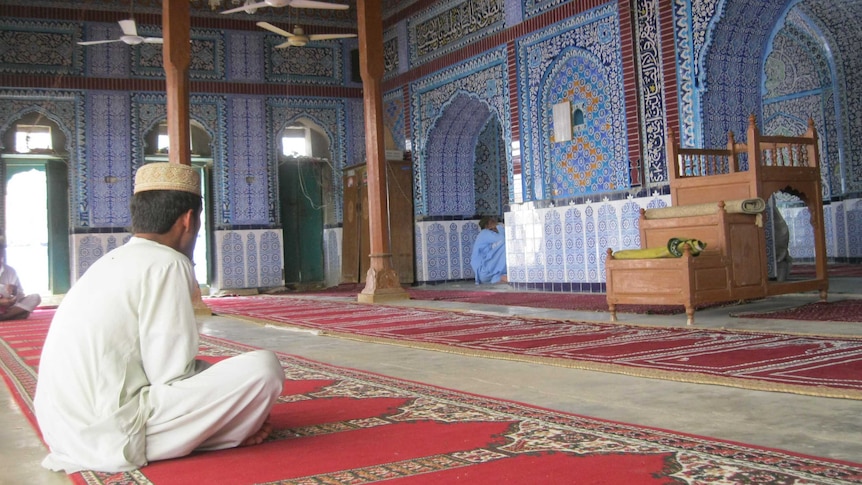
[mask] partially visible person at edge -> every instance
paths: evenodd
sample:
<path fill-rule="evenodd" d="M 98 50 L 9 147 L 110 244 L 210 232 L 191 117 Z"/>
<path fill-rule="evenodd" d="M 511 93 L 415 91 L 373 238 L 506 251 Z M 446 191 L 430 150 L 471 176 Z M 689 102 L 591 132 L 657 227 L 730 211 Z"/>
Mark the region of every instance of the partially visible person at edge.
<path fill-rule="evenodd" d="M 499 224 L 497 218 L 492 216 L 483 216 L 480 220 L 479 225 L 481 229 L 474 244 L 471 257 L 471 265 L 475 275 L 476 284 L 507 282 L 507 271 L 506 258 L 505 235 L 503 224 Z"/>
<path fill-rule="evenodd" d="M 42 463 L 45 468 L 71 473 L 85 469 L 106 472 L 130 471 L 154 461 L 185 456 L 195 450 L 214 450 L 261 443 L 272 431 L 267 417 L 283 388 L 284 372 L 274 352 L 261 350 L 249 352 L 211 364 L 196 359 L 200 341 L 192 301 L 196 282 L 190 262 L 200 225 L 201 201 L 199 176 L 190 166 L 155 162 L 138 169 L 130 205 L 133 236 L 127 243 L 98 259 L 66 294 L 53 319 L 41 355 L 34 405 L 37 421 L 50 452 Z"/>
<path fill-rule="evenodd" d="M 41 297 L 37 294 L 25 295 L 17 274 L 14 268 L 6 264 L 6 251 L 5 236 L 0 235 L 0 320 L 26 319 L 30 314 L 41 302 Z"/>

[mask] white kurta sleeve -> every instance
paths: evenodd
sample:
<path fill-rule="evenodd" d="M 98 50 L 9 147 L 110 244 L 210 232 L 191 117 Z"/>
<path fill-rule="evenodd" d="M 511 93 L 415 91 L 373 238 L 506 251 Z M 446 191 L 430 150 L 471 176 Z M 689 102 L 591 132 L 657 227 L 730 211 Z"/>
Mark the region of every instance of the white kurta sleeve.
<path fill-rule="evenodd" d="M 195 371 L 195 357 L 198 351 L 199 339 L 192 301 L 192 291 L 195 281 L 192 275 L 191 264 L 186 260 L 178 260 L 173 263 L 153 272 L 145 279 L 139 308 L 140 348 L 143 365 L 148 381 L 153 385 L 166 384 L 193 375 Z"/>

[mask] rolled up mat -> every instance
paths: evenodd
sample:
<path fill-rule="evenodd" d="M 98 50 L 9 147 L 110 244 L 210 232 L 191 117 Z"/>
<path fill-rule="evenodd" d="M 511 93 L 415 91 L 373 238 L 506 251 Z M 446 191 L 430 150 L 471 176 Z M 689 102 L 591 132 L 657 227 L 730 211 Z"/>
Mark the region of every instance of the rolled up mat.
<path fill-rule="evenodd" d="M 695 204 L 658 208 L 646 209 L 644 215 L 646 219 L 661 219 L 714 214 L 718 212 L 719 208 L 719 202 L 709 202 L 711 203 Z M 751 198 L 747 199 L 741 199 L 725 201 L 724 212 L 731 213 L 759 214 L 765 210 L 766 202 L 761 198 Z"/>

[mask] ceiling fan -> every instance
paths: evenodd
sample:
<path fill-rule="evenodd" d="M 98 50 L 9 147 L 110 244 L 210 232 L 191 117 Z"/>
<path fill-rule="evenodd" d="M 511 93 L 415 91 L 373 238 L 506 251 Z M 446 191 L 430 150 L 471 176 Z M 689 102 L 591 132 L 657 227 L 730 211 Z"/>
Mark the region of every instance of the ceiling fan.
<path fill-rule="evenodd" d="M 295 26 L 293 32 L 288 32 L 267 22 L 257 22 L 258 26 L 277 34 L 287 38 L 287 42 L 274 46 L 277 48 L 284 48 L 290 46 L 294 46 L 301 47 L 306 45 L 309 41 L 326 40 L 349 38 L 354 38 L 357 34 L 317 34 L 305 35 L 301 26 Z"/>
<path fill-rule="evenodd" d="M 312 0 L 265 0 L 260 2 L 248 3 L 242 6 L 220 12 L 223 14 L 229 14 L 244 11 L 252 13 L 258 8 L 263 7 L 270 7 L 279 8 L 289 6 L 296 8 L 326 9 L 335 10 L 347 10 L 350 5 L 336 4 Z"/>
<path fill-rule="evenodd" d="M 123 42 L 129 45 L 137 45 L 143 43 L 163 43 L 163 39 L 156 37 L 144 37 L 138 35 L 136 25 L 134 18 L 125 20 L 121 20 L 118 22 L 121 28 L 123 34 L 118 39 L 91 41 L 78 42 L 79 45 L 92 45 L 117 42 Z"/>

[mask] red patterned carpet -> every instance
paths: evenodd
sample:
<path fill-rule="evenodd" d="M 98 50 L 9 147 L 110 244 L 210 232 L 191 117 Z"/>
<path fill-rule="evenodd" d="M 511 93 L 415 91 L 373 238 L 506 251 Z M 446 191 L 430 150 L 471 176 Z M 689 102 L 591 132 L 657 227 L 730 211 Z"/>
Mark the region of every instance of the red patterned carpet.
<path fill-rule="evenodd" d="M 779 319 L 813 321 L 856 322 L 862 323 L 862 300 L 849 299 L 836 301 L 816 302 L 793 308 L 769 312 L 757 313 L 745 313 L 731 314 L 735 317 Z"/>
<path fill-rule="evenodd" d="M 272 422 L 276 431 L 261 446 L 197 453 L 185 458 L 156 462 L 135 472 L 116 474 L 84 472 L 70 476 L 78 484 L 148 484 L 165 485 L 197 483 L 360 484 L 379 482 L 421 484 L 467 483 L 472 484 L 524 483 L 561 484 L 665 484 L 698 483 L 820 484 L 862 483 L 862 466 L 716 440 L 590 418 L 445 389 L 329 365 L 281 354 L 286 377 L 285 391 L 273 411 Z M 38 310 L 29 321 L 0 322 L 0 371 L 27 416 L 33 423 L 32 402 L 40 350 L 52 311 Z M 251 349 L 232 342 L 203 336 L 201 357 L 214 361 Z"/>
<path fill-rule="evenodd" d="M 549 364 L 567 367 L 687 382 L 715 384 L 761 390 L 789 392 L 820 396 L 862 399 L 862 339 L 840 338 L 686 328 L 651 327 L 592 322 L 556 321 L 342 302 L 283 296 L 268 297 L 237 297 L 205 300 L 214 312 L 252 321 L 315 329 L 328 335 L 478 356 Z"/>

